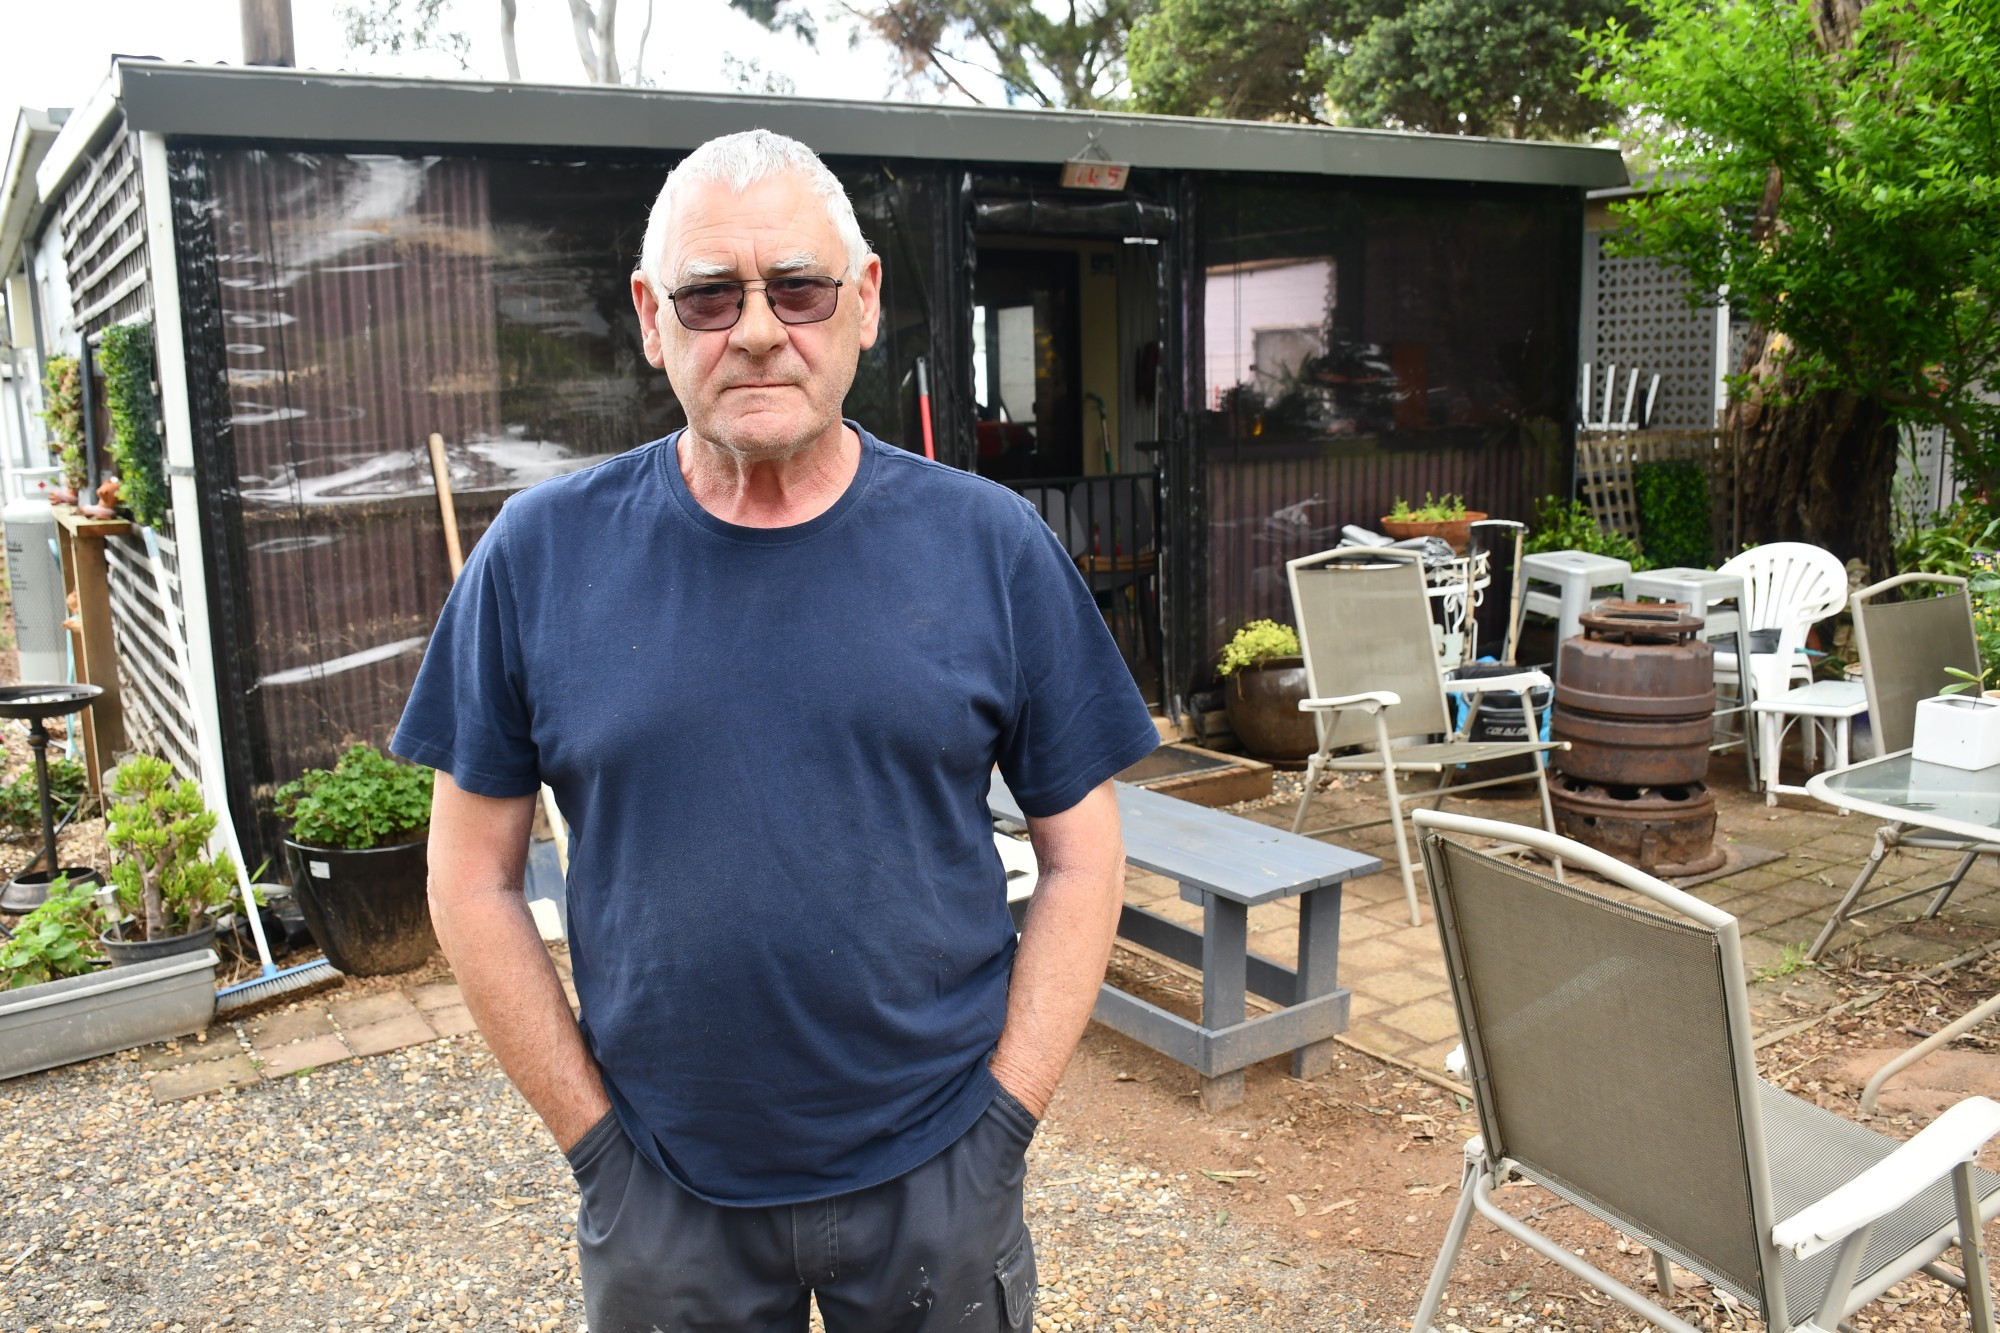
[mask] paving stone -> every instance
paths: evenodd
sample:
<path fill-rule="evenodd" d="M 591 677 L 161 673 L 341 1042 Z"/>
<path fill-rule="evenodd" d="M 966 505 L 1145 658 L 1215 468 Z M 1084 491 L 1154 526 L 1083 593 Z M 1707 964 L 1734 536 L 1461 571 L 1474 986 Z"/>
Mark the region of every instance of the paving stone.
<path fill-rule="evenodd" d="M 425 1018 L 413 1010 L 409 1014 L 347 1029 L 344 1034 L 348 1045 L 356 1055 L 369 1056 L 433 1040 L 438 1035 Z"/>
<path fill-rule="evenodd" d="M 153 1071 L 222 1060 L 241 1053 L 241 1048 L 233 1029 L 223 1027 L 213 1029 L 206 1043 L 193 1038 L 143 1048 L 139 1054 L 139 1064 L 142 1070 Z"/>
<path fill-rule="evenodd" d="M 407 995 L 392 991 L 369 996 L 334 1001 L 331 1007 L 333 1018 L 342 1030 L 351 1030 L 399 1018 L 416 1016 L 418 1011 Z"/>
<path fill-rule="evenodd" d="M 1344 946 L 1341 951 L 1343 967 L 1352 972 L 1368 973 L 1378 971 L 1387 971 L 1405 967 L 1412 959 L 1410 952 L 1384 938 L 1362 940 L 1351 947 Z"/>
<path fill-rule="evenodd" d="M 1343 948 L 1350 943 L 1356 943 L 1392 931 L 1393 927 L 1379 919 L 1360 912 L 1344 911 L 1342 912 L 1341 933 Z"/>
<path fill-rule="evenodd" d="M 1359 994 L 1368 994 L 1393 1006 L 1399 1007 L 1441 995 L 1445 990 L 1444 982 L 1405 970 L 1374 972 L 1358 972 L 1343 965 L 1340 983 Z"/>
<path fill-rule="evenodd" d="M 1201 906 L 1187 902 L 1177 896 L 1162 900 L 1148 909 L 1157 915 L 1181 924 L 1199 927 L 1204 917 L 1204 910 Z"/>
<path fill-rule="evenodd" d="M 1351 1021 L 1345 1037 L 1367 1051 L 1401 1058 L 1422 1045 L 1408 1034 L 1385 1026 L 1372 1017 Z"/>
<path fill-rule="evenodd" d="M 1286 928 L 1259 932 L 1250 936 L 1248 940 L 1250 951 L 1287 966 L 1295 966 L 1298 954 L 1299 933 L 1295 925 Z"/>
<path fill-rule="evenodd" d="M 217 1092 L 229 1088 L 251 1086 L 261 1081 L 262 1076 L 248 1054 L 239 1050 L 226 1059 L 202 1061 L 156 1072 L 150 1077 L 151 1091 L 156 1103 L 163 1104 Z"/>
<path fill-rule="evenodd" d="M 1431 998 L 1377 1016 L 1374 1021 L 1407 1034 L 1422 1044 L 1438 1043 L 1457 1036 L 1458 1032 L 1455 1011 L 1449 1003 L 1435 998 Z"/>
<path fill-rule="evenodd" d="M 328 1033 L 289 1044 L 259 1051 L 263 1074 L 266 1079 L 281 1078 L 307 1068 L 316 1068 L 352 1058 L 354 1053 L 337 1034 Z"/>
<path fill-rule="evenodd" d="M 427 1012 L 463 1004 L 463 997 L 457 984 L 448 982 L 427 984 L 417 987 L 413 993 L 413 1001 L 418 1011 Z"/>
<path fill-rule="evenodd" d="M 296 1041 L 333 1033 L 334 1024 L 327 1010 L 321 1005 L 268 1015 L 246 1024 L 251 1045 L 260 1049 L 280 1046 Z"/>
<path fill-rule="evenodd" d="M 425 1014 L 425 1018 L 440 1038 L 477 1030 L 476 1025 L 467 1007 L 463 1003 L 429 1011 Z"/>

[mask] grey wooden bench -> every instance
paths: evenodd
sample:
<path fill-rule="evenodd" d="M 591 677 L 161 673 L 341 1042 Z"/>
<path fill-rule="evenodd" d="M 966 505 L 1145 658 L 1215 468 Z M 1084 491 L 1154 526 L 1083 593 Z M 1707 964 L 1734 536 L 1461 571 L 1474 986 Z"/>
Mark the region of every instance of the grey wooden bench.
<path fill-rule="evenodd" d="M 1204 1108 L 1218 1110 L 1242 1100 L 1246 1067 L 1289 1051 L 1295 1077 L 1309 1077 L 1331 1066 L 1334 1037 L 1348 1025 L 1350 992 L 1336 985 L 1342 884 L 1382 869 L 1379 859 L 1120 782 L 1117 787 L 1127 862 L 1177 881 L 1183 899 L 1204 907 L 1203 930 L 1197 931 L 1144 908 L 1125 905 L 1119 923 L 1120 937 L 1202 971 L 1202 1019 L 1197 1023 L 1105 983 L 1095 1006 L 1094 1019 L 1197 1071 Z M 1247 950 L 1247 910 L 1287 896 L 1299 896 L 1299 967 L 1293 970 Z M 989 810 L 1003 824 L 1025 828 L 1025 817 L 997 772 L 989 792 Z M 1253 992 L 1283 1007 L 1248 1018 L 1245 992 Z"/>

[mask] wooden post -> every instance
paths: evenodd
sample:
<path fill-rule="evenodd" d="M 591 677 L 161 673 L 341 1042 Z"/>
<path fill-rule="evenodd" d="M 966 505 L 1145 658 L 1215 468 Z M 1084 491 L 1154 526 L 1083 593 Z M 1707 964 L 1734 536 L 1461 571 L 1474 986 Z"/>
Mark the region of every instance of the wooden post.
<path fill-rule="evenodd" d="M 84 764 L 91 793 L 102 801 L 101 775 L 129 745 L 123 719 L 116 646 L 110 606 L 105 539 L 130 532 L 131 524 L 124 520 L 95 520 L 80 515 L 73 506 L 55 506 L 66 595 L 75 608 L 65 625 L 70 631 L 77 682 L 99 686 L 104 692 L 92 708 L 83 711 Z"/>
<path fill-rule="evenodd" d="M 244 63 L 248 65 L 295 67 L 296 57 L 290 0 L 239 0 Z"/>

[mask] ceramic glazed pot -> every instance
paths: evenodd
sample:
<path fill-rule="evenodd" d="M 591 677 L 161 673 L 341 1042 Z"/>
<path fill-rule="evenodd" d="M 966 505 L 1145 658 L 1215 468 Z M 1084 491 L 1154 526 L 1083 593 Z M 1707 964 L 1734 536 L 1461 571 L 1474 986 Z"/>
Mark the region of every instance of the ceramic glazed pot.
<path fill-rule="evenodd" d="M 1225 709 L 1231 728 L 1247 753 L 1266 761 L 1299 762 L 1309 758 L 1317 744 L 1313 717 L 1298 710 L 1297 703 L 1308 696 L 1307 676 L 1301 656 L 1272 659 L 1236 670 L 1224 682 Z"/>
<path fill-rule="evenodd" d="M 358 977 L 408 971 L 424 962 L 438 947 L 429 916 L 427 897 L 427 839 L 362 850 L 336 849 L 305 845 L 286 839 L 296 901 L 313 936 L 329 960 L 341 972 Z"/>

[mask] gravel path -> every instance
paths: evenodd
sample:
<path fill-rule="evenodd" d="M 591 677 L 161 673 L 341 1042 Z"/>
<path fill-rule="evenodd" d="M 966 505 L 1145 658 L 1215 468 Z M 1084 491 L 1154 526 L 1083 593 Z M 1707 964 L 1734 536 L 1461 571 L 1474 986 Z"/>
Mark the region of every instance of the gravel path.
<path fill-rule="evenodd" d="M 58 1329 L 205 1330 L 583 1329 L 573 1238 L 575 1193 L 565 1166 L 476 1035 L 466 1035 L 208 1098 L 155 1107 L 136 1052 L 0 1084 L 0 1155 L 7 1185 L 0 1199 L 0 1329 L 47 1333 Z M 1039 1329 L 1325 1329 L 1345 1322 L 1311 1283 L 1312 1262 L 1283 1253 L 1280 1240 L 1210 1210 L 1185 1176 L 1158 1174 L 1069 1142 L 1058 1117 L 1046 1125 L 1031 1158 L 1029 1208 L 1043 1268 Z"/>

